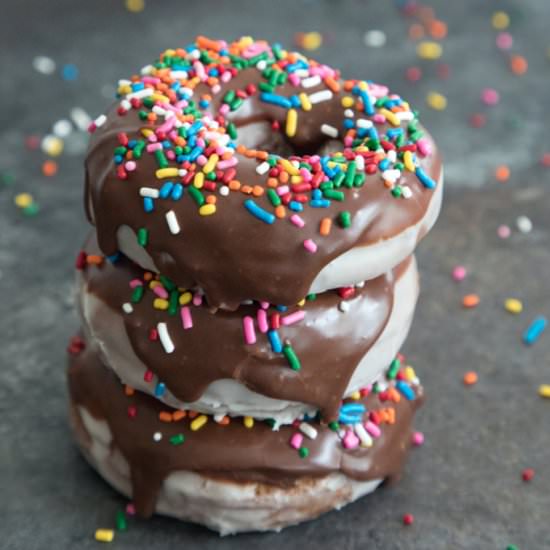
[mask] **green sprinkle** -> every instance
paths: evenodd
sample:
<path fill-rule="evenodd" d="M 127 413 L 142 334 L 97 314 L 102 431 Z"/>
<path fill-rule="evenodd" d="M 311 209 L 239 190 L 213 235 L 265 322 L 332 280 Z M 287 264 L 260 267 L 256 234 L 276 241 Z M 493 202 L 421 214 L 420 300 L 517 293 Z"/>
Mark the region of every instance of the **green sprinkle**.
<path fill-rule="evenodd" d="M 232 103 L 236 96 L 236 94 L 234 90 L 229 90 L 225 95 L 223 99 L 223 102 L 228 104 Z"/>
<path fill-rule="evenodd" d="M 179 298 L 179 293 L 177 289 L 173 289 L 170 293 L 169 300 L 169 304 L 168 311 L 169 315 L 174 315 L 178 312 Z"/>
<path fill-rule="evenodd" d="M 172 280 L 167 277 L 163 275 L 160 275 L 159 278 L 160 281 L 166 289 L 166 290 L 171 291 L 175 289 L 176 285 Z"/>
<path fill-rule="evenodd" d="M 230 122 L 227 126 L 227 130 L 228 134 L 233 140 L 237 139 L 237 133 L 235 125 L 233 122 Z"/>
<path fill-rule="evenodd" d="M 356 187 L 360 187 L 364 185 L 365 181 L 365 174 L 361 173 L 359 173 L 355 175 L 353 185 Z"/>
<path fill-rule="evenodd" d="M 23 214 L 30 217 L 35 216 L 40 211 L 40 207 L 38 203 L 33 201 L 32 203 L 22 209 Z"/>
<path fill-rule="evenodd" d="M 159 168 L 164 168 L 168 167 L 169 164 L 167 159 L 163 151 L 161 150 L 156 150 L 154 154 Z"/>
<path fill-rule="evenodd" d="M 397 358 L 395 358 L 391 363 L 387 373 L 387 378 L 391 380 L 395 379 L 398 373 L 401 366 L 401 361 Z"/>
<path fill-rule="evenodd" d="M 327 190 L 323 190 L 323 195 L 325 198 L 339 201 L 343 201 L 345 197 L 344 193 L 342 191 L 338 191 L 331 189 L 325 189 Z"/>
<path fill-rule="evenodd" d="M 230 105 L 230 110 L 232 111 L 236 111 L 243 103 L 243 99 L 239 97 L 236 97 Z"/>
<path fill-rule="evenodd" d="M 266 82 L 260 82 L 258 85 L 258 87 L 261 91 L 271 93 L 274 91 L 274 86 L 271 85 Z"/>
<path fill-rule="evenodd" d="M 342 171 L 341 171 L 337 173 L 333 179 L 334 186 L 337 188 L 341 186 L 343 181 L 345 177 L 345 173 Z"/>
<path fill-rule="evenodd" d="M 341 211 L 338 217 L 338 221 L 341 227 L 346 229 L 350 227 L 352 222 L 351 221 L 351 213 L 348 211 Z"/>
<path fill-rule="evenodd" d="M 147 120 L 148 114 L 146 111 L 140 110 L 138 113 L 140 120 Z"/>
<path fill-rule="evenodd" d="M 307 458 L 309 455 L 309 449 L 306 447 L 300 447 L 298 451 L 300 458 Z"/>
<path fill-rule="evenodd" d="M 290 344 L 284 344 L 282 351 L 286 358 L 289 363 L 290 367 L 294 370 L 298 371 L 302 368 L 299 360 L 293 349 Z"/>
<path fill-rule="evenodd" d="M 201 191 L 192 185 L 191 184 L 188 188 L 189 193 L 193 199 L 198 205 L 198 206 L 202 206 L 205 202 L 205 199 Z"/>
<path fill-rule="evenodd" d="M 277 60 L 281 60 L 283 57 L 283 53 L 279 44 L 275 44 L 272 46 L 272 50 L 274 55 Z"/>
<path fill-rule="evenodd" d="M 8 172 L 4 172 L 0 174 L 0 182 L 4 185 L 8 186 L 12 185 L 15 181 L 15 177 L 12 173 Z"/>
<path fill-rule="evenodd" d="M 147 246 L 148 242 L 148 230 L 145 228 L 139 228 L 137 232 L 137 241 L 139 245 L 143 247 Z"/>
<path fill-rule="evenodd" d="M 311 293 L 306 296 L 306 300 L 310 301 L 314 301 L 316 298 L 317 297 L 315 293 Z"/>
<path fill-rule="evenodd" d="M 344 185 L 350 189 L 353 185 L 354 179 L 356 172 L 356 163 L 353 161 L 348 164 L 348 166 L 347 171 L 345 176 Z"/>
<path fill-rule="evenodd" d="M 377 394 L 381 392 L 380 387 L 378 383 L 379 382 L 375 382 L 372 387 L 372 393 Z"/>
<path fill-rule="evenodd" d="M 267 194 L 270 201 L 273 206 L 276 207 L 280 205 L 282 201 L 281 200 L 279 196 L 274 189 L 270 188 L 267 190 Z"/>
<path fill-rule="evenodd" d="M 370 138 L 366 143 L 367 147 L 372 151 L 377 151 L 380 147 L 380 143 L 378 139 Z"/>
<path fill-rule="evenodd" d="M 175 446 L 180 445 L 185 441 L 185 439 L 184 435 L 180 433 L 173 436 L 169 440 L 171 444 Z"/>
<path fill-rule="evenodd" d="M 330 421 L 328 425 L 329 429 L 335 432 L 338 432 L 339 430 L 339 423 L 336 421 Z"/>
<path fill-rule="evenodd" d="M 131 302 L 134 303 L 139 303 L 141 300 L 144 294 L 145 290 L 143 285 L 139 285 L 134 288 L 131 295 Z"/>
<path fill-rule="evenodd" d="M 274 418 L 268 418 L 263 421 L 273 429 L 275 428 L 276 422 Z"/>
<path fill-rule="evenodd" d="M 121 510 L 119 510 L 116 514 L 115 521 L 115 525 L 117 530 L 120 531 L 126 531 L 127 529 L 127 522 L 125 512 Z"/>
<path fill-rule="evenodd" d="M 127 148 L 123 146 L 117 146 L 114 151 L 114 155 L 117 156 L 123 156 L 126 154 L 127 150 Z"/>
<path fill-rule="evenodd" d="M 396 186 L 391 190 L 391 194 L 396 198 L 398 198 L 402 196 L 402 189 L 400 186 Z"/>
<path fill-rule="evenodd" d="M 144 150 L 146 145 L 145 141 L 139 141 L 132 150 L 134 159 L 140 159 Z"/>

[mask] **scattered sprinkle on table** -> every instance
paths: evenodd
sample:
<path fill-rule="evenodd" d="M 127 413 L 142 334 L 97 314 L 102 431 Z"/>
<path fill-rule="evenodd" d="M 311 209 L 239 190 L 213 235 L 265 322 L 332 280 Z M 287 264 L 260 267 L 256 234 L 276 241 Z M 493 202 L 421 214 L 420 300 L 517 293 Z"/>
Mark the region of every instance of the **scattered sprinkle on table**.
<path fill-rule="evenodd" d="M 497 11 L 492 15 L 491 21 L 493 28 L 499 30 L 503 30 L 509 27 L 510 23 L 510 17 L 506 12 L 502 11 Z"/>
<path fill-rule="evenodd" d="M 466 266 L 458 265 L 453 268 L 452 275 L 453 279 L 458 282 L 463 280 L 465 279 L 467 275 L 467 271 L 465 267 Z"/>
<path fill-rule="evenodd" d="M 101 542 L 109 543 L 113 541 L 114 539 L 114 534 L 115 536 L 114 530 L 110 529 L 97 529 L 95 533 L 95 540 Z"/>
<path fill-rule="evenodd" d="M 536 318 L 526 330 L 523 335 L 523 342 L 527 345 L 531 345 L 535 343 L 539 338 L 546 328 L 547 324 L 547 320 L 544 316 L 540 316 Z"/>
<path fill-rule="evenodd" d="M 435 110 L 440 111 L 445 110 L 447 106 L 447 100 L 445 96 L 437 92 L 433 91 L 428 93 L 426 100 L 428 106 Z"/>
<path fill-rule="evenodd" d="M 409 526 L 413 524 L 414 522 L 414 517 L 412 514 L 408 513 L 403 515 L 403 524 L 407 526 Z"/>
<path fill-rule="evenodd" d="M 422 446 L 424 442 L 425 438 L 423 433 L 418 431 L 417 431 L 413 433 L 412 438 L 412 442 L 414 446 Z"/>
<path fill-rule="evenodd" d="M 506 165 L 499 165 L 495 170 L 495 176 L 496 180 L 500 182 L 504 182 L 508 180 L 510 177 L 510 170 L 508 166 Z"/>
<path fill-rule="evenodd" d="M 531 232 L 533 228 L 533 225 L 531 221 L 527 216 L 523 215 L 519 216 L 516 220 L 516 225 L 519 231 L 522 233 L 526 234 Z"/>
<path fill-rule="evenodd" d="M 364 42 L 367 47 L 379 48 L 384 46 L 386 43 L 386 34 L 381 30 L 376 29 L 368 31 L 364 34 Z"/>
<path fill-rule="evenodd" d="M 534 478 L 535 474 L 535 473 L 534 469 L 530 468 L 525 468 L 522 473 L 522 477 L 523 481 L 528 482 L 529 482 Z"/>
<path fill-rule="evenodd" d="M 133 13 L 137 13 L 143 11 L 145 7 L 145 1 L 143 0 L 125 0 L 125 5 L 127 10 Z"/>
<path fill-rule="evenodd" d="M 462 304 L 464 308 L 476 308 L 480 301 L 480 299 L 479 295 L 472 293 L 473 294 L 468 294 L 464 296 L 462 300 Z"/>
<path fill-rule="evenodd" d="M 442 46 L 439 43 L 431 41 L 421 41 L 417 46 L 416 50 L 417 54 L 421 59 L 425 59 L 432 60 L 438 59 L 442 56 L 443 50 Z"/>
<path fill-rule="evenodd" d="M 505 225 L 500 225 L 497 229 L 497 234 L 501 239 L 505 239 L 509 238 L 511 234 L 511 230 L 509 226 Z"/>
<path fill-rule="evenodd" d="M 469 371 L 464 374 L 463 381 L 466 386 L 470 386 L 475 385 L 478 381 L 478 374 L 474 371 Z"/>
<path fill-rule="evenodd" d="M 500 95 L 498 91 L 492 88 L 486 88 L 482 90 L 481 99 L 484 104 L 489 106 L 493 106 L 499 103 L 500 99 Z"/>
<path fill-rule="evenodd" d="M 541 384 L 538 389 L 539 396 L 544 398 L 546 399 L 550 399 L 550 384 Z"/>
<path fill-rule="evenodd" d="M 513 298 L 507 298 L 504 303 L 504 309 L 510 313 L 517 314 L 521 313 L 523 309 L 523 305 L 521 301 L 517 299 Z"/>

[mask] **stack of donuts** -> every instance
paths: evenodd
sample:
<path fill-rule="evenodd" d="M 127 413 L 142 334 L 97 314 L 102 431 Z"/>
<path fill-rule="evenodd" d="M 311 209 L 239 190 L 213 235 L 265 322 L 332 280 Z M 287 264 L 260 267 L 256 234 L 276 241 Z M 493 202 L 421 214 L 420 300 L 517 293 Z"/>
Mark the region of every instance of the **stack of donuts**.
<path fill-rule="evenodd" d="M 85 205 L 93 229 L 77 258 L 77 300 L 83 329 L 70 342 L 69 377 L 72 428 L 84 456 L 110 484 L 130 498 L 139 515 L 164 514 L 205 525 L 222 533 L 279 529 L 345 505 L 400 474 L 411 439 L 413 415 L 424 398 L 419 379 L 400 351 L 411 324 L 418 294 L 418 275 L 413 250 L 438 217 L 443 189 L 441 160 L 433 141 L 406 100 L 370 80 L 343 80 L 339 71 L 273 44 L 245 37 L 231 43 L 200 37 L 186 47 L 166 51 L 138 74 L 119 82 L 116 104 L 93 122 L 86 164 Z"/>

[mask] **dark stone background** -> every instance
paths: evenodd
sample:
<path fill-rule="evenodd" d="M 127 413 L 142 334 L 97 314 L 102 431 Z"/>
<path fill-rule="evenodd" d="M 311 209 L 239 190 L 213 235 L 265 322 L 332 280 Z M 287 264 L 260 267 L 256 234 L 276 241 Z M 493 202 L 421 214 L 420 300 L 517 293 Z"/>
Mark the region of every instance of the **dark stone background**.
<path fill-rule="evenodd" d="M 123 502 L 82 460 L 71 440 L 66 421 L 65 342 L 78 326 L 71 302 L 72 261 L 87 230 L 81 207 L 83 135 L 73 134 L 54 177 L 44 178 L 40 168 L 45 156 L 24 146 L 25 137 L 49 133 L 52 123 L 67 116 L 71 107 L 80 106 L 95 116 L 108 104 L 113 84 L 153 58 L 165 47 L 183 44 L 199 32 L 226 39 L 247 33 L 292 45 L 295 31 L 325 32 L 324 45 L 312 55 L 343 69 L 344 76 L 368 77 L 388 83 L 422 109 L 423 119 L 440 143 L 446 162 L 446 201 L 439 224 L 418 250 L 424 290 L 405 351 L 423 377 L 429 399 L 417 420 L 426 437 L 425 446 L 413 451 L 402 483 L 318 520 L 274 534 L 219 538 L 205 529 L 162 518 L 130 522 L 129 532 L 117 535 L 113 548 L 262 548 L 473 549 L 503 549 L 512 542 L 522 549 L 550 549 L 548 522 L 550 510 L 549 434 L 550 402 L 537 396 L 538 384 L 550 382 L 550 333 L 528 349 L 521 342 L 521 332 L 538 313 L 550 316 L 549 201 L 549 171 L 538 160 L 550 147 L 548 122 L 550 62 L 546 56 L 550 3 L 545 0 L 471 0 L 430 2 L 449 27 L 442 60 L 452 69 L 447 81 L 436 75 L 437 62 L 419 61 L 406 31 L 411 22 L 389 1 L 330 0 L 320 1 L 147 1 L 145 12 L 129 14 L 121 0 L 85 2 L 70 0 L 2 0 L 0 11 L 0 193 L 0 547 L 10 550 L 97 548 L 92 536 L 97 527 L 110 527 Z M 509 72 L 505 54 L 496 48 L 490 16 L 498 8 L 511 14 L 514 50 L 529 59 L 529 73 L 521 78 Z M 73 62 L 81 72 L 75 82 L 36 73 L 31 64 L 36 55 L 48 55 L 60 65 Z M 26 217 L 12 204 L 16 193 L 30 191 L 42 207 L 37 216 Z M 389 40 L 382 49 L 366 48 L 362 36 L 368 29 L 384 29 Z M 424 104 L 428 90 L 442 91 L 450 101 L 445 111 L 435 113 Z M 486 85 L 498 89 L 502 101 L 493 108 L 484 107 L 478 98 Z M 524 300 L 524 314 L 515 317 L 505 312 L 501 302 L 510 295 Z M 476 310 L 463 311 L 460 300 L 465 292 L 479 292 L 482 302 Z M 523 213 L 531 218 L 535 229 L 527 236 L 515 230 L 515 219 Z M 416 85 L 404 79 L 404 70 L 414 63 L 422 67 L 425 76 Z M 512 176 L 506 184 L 496 183 L 493 169 L 502 162 L 511 166 Z M 467 122 L 473 112 L 487 112 L 487 127 L 473 130 Z M 471 275 L 458 285 L 449 274 L 457 263 L 467 266 Z M 480 383 L 467 390 L 461 382 L 464 371 L 477 370 Z M 502 241 L 495 232 L 500 223 L 513 226 L 512 238 Z M 521 471 L 528 466 L 537 472 L 530 484 L 521 481 Z M 415 526 L 404 527 L 400 519 L 407 512 L 415 514 Z"/>

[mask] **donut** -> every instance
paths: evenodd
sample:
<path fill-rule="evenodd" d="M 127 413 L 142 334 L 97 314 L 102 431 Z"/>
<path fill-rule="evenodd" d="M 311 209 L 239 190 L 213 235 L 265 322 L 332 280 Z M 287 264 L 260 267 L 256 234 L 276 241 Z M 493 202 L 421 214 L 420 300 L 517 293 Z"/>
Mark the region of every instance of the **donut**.
<path fill-rule="evenodd" d="M 310 294 L 353 285 L 384 275 L 411 255 L 418 241 L 430 230 L 439 213 L 443 187 L 441 157 L 434 142 L 406 101 L 383 85 L 364 80 L 342 79 L 339 71 L 274 44 L 245 37 L 231 43 L 200 37 L 185 48 L 166 50 L 155 63 L 142 67 L 140 74 L 119 82 L 117 102 L 90 125 L 91 139 L 86 161 L 86 202 L 88 218 L 95 227 L 100 248 L 110 258 L 122 253 L 147 270 L 163 274 L 182 288 L 201 288 L 210 307 L 234 310 L 247 299 L 290 307 Z"/>
<path fill-rule="evenodd" d="M 90 464 L 115 488 L 132 499 L 138 515 L 146 517 L 155 512 L 202 524 L 223 534 L 255 530 L 274 530 L 316 517 L 373 491 L 385 480 L 395 480 L 400 474 L 411 439 L 411 424 L 416 410 L 423 400 L 422 388 L 412 367 L 403 365 L 399 370 L 381 378 L 354 400 L 345 400 L 341 410 L 348 410 L 348 416 L 327 426 L 313 419 L 275 430 L 267 422 L 256 422 L 251 426 L 238 417 L 216 422 L 212 417 L 170 409 L 154 398 L 138 391 L 130 391 L 121 384 L 113 371 L 102 364 L 94 345 L 76 337 L 72 344 L 68 371 L 71 423 L 77 443 Z"/>
<path fill-rule="evenodd" d="M 166 278 L 144 270 L 124 257 L 114 265 L 104 259 L 100 264 L 85 265 L 78 271 L 77 296 L 84 331 L 97 345 L 104 363 L 115 371 L 120 379 L 134 388 L 154 396 L 173 407 L 217 415 L 239 415 L 272 420 L 276 426 L 291 423 L 305 414 L 316 415 L 318 410 L 327 423 L 337 418 L 340 401 L 379 378 L 400 350 L 411 323 L 418 293 L 418 276 L 414 258 L 410 257 L 390 272 L 359 286 L 332 290 L 317 296 L 311 295 L 301 304 L 286 308 L 254 303 L 243 305 L 236 311 L 212 311 L 199 293 L 176 287 Z M 88 258 L 102 257 L 93 234 L 83 247 Z M 245 328 L 248 321 L 253 331 L 253 343 Z M 158 336 L 162 325 L 169 345 Z M 291 356 L 285 351 L 284 346 L 293 351 Z"/>

